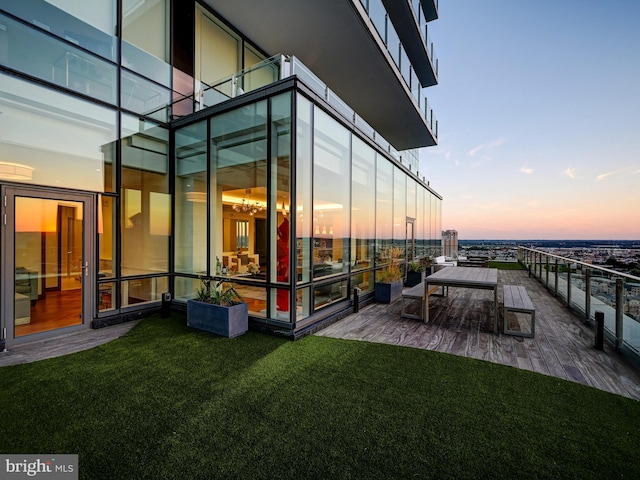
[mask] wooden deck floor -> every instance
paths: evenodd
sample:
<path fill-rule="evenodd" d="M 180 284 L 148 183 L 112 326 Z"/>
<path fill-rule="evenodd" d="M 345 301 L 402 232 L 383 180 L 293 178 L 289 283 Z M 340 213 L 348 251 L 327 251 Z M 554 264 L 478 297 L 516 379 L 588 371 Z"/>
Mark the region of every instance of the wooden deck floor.
<path fill-rule="evenodd" d="M 493 333 L 492 316 L 493 292 L 469 289 L 451 288 L 448 297 L 430 297 L 430 320 L 428 324 L 400 317 L 401 301 L 388 305 L 375 303 L 317 333 L 323 336 L 392 344 L 444 352 L 512 366 L 577 382 L 635 399 L 640 401 L 640 372 L 610 346 L 606 344 L 603 352 L 594 349 L 594 334 L 593 329 L 550 294 L 544 287 L 524 271 L 499 270 L 499 303 L 502 299 L 502 284 L 525 285 L 536 310 L 535 339 Z M 503 315 L 501 302 L 499 308 L 499 321 L 502 330 Z"/>

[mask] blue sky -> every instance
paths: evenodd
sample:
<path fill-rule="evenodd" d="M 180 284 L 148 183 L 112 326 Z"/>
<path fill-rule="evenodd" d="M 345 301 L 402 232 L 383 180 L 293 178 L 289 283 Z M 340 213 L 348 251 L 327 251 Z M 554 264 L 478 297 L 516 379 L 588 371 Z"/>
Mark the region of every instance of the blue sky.
<path fill-rule="evenodd" d="M 425 90 L 439 121 L 439 145 L 422 151 L 420 172 L 443 197 L 443 229 L 458 229 L 460 239 L 640 239 L 640 0 L 440 0 L 439 19 L 429 25 L 439 61 L 439 85 Z"/>

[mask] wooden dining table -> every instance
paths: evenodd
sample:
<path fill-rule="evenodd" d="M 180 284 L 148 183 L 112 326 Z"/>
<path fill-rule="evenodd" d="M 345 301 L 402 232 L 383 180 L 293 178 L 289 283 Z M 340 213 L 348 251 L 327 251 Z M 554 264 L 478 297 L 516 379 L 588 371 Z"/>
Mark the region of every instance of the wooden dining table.
<path fill-rule="evenodd" d="M 494 268 L 468 267 L 462 267 L 453 266 L 446 267 L 425 278 L 426 288 L 427 292 L 430 286 L 441 286 L 445 290 L 450 287 L 468 288 L 472 288 L 488 290 L 493 290 L 494 296 L 493 308 L 494 316 L 494 332 L 498 334 L 498 270 Z M 425 296 L 425 321 L 429 320 L 429 296 Z"/>

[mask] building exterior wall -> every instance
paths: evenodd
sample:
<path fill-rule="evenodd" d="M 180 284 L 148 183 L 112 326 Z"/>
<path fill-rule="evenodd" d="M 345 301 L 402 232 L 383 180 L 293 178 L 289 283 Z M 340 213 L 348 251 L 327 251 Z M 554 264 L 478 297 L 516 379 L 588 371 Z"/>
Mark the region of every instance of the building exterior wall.
<path fill-rule="evenodd" d="M 444 256 L 451 257 L 456 257 L 458 253 L 458 232 L 455 230 L 447 230 L 442 232 L 442 252 Z"/>
<path fill-rule="evenodd" d="M 0 185 L 25 184 L 71 194 L 82 191 L 94 195 L 96 215 L 90 227 L 96 242 L 91 246 L 92 306 L 82 324 L 105 324 L 158 307 L 164 291 L 172 294 L 178 307 L 194 294 L 203 275 L 219 275 L 218 264 L 237 273 L 254 322 L 294 331 L 341 308 L 349 308 L 356 287 L 366 294 L 372 291 L 378 254 L 391 245 L 406 247 L 406 219 L 414 221 L 415 257 L 438 254 L 442 199 L 398 157 L 390 145 L 352 125 L 301 79 L 260 91 L 261 85 L 277 85 L 279 71 L 264 68 L 236 83 L 215 81 L 263 61 L 272 53 L 249 40 L 252 32 L 241 31 L 205 3 L 172 1 L 124 2 L 119 10 L 113 0 L 96 0 L 88 10 L 83 2 L 65 2 L 62 8 L 41 0 L 8 0 L 0 3 L 0 164 L 29 174 L 0 177 Z M 217 95 L 216 108 L 205 111 L 205 95 Z M 2 298 L 11 298 L 12 291 L 5 285 Z M 261 93 L 244 98 L 242 94 L 253 89 Z M 2 271 L 3 278 L 13 278 L 13 272 Z"/>

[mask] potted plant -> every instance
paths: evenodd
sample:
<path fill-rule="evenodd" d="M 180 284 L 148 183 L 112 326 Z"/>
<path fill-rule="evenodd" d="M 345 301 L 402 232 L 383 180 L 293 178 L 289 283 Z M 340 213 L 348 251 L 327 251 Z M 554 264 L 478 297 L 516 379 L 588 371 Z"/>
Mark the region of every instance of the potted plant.
<path fill-rule="evenodd" d="M 387 264 L 381 270 L 376 271 L 375 294 L 376 301 L 383 303 L 392 303 L 400 297 L 402 293 L 402 284 L 403 274 L 401 269 L 399 260 L 402 253 L 402 249 L 395 247 L 390 247 L 380 255 L 380 261 Z"/>
<path fill-rule="evenodd" d="M 201 285 L 196 294 L 196 298 L 187 301 L 187 325 L 192 327 L 230 338 L 246 333 L 248 329 L 248 306 L 234 287 L 227 282 L 220 280 L 213 285 L 212 278 L 201 279 Z"/>
<path fill-rule="evenodd" d="M 412 287 L 425 281 L 425 276 L 428 276 L 430 274 L 431 266 L 432 262 L 429 256 L 423 257 L 417 261 L 412 262 L 408 264 L 407 270 L 407 274 L 405 282 L 405 286 Z"/>
<path fill-rule="evenodd" d="M 424 282 L 425 276 L 425 270 L 419 262 L 410 262 L 407 267 L 407 273 L 405 283 L 405 287 L 412 287 L 421 283 Z"/>

